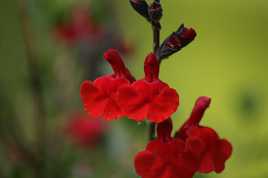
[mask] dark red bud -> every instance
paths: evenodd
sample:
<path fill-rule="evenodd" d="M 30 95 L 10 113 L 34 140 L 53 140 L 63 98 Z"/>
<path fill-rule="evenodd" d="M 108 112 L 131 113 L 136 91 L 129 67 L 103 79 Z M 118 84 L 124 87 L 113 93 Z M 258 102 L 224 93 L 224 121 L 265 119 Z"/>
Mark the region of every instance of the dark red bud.
<path fill-rule="evenodd" d="M 181 42 L 183 47 L 190 43 L 192 41 L 193 41 L 196 36 L 196 33 L 194 29 L 190 28 L 183 27 L 180 31 L 180 29 L 176 32 L 175 32 L 177 37 L 181 39 Z"/>
<path fill-rule="evenodd" d="M 196 34 L 195 30 L 191 28 L 187 28 L 182 24 L 176 32 L 174 32 L 163 42 L 158 51 L 157 54 L 160 60 L 168 57 L 176 52 L 177 52 L 187 45 L 192 41 L 193 41 L 196 35 Z"/>
<path fill-rule="evenodd" d="M 152 3 L 149 8 L 149 12 L 148 10 L 150 19 L 152 22 L 159 22 L 163 14 L 163 12 L 162 7 L 160 3 L 155 1 L 155 2 Z"/>
<path fill-rule="evenodd" d="M 148 5 L 146 1 L 144 0 L 130 0 L 130 3 L 134 10 L 137 12 L 149 21 L 150 21 L 148 10 Z"/>

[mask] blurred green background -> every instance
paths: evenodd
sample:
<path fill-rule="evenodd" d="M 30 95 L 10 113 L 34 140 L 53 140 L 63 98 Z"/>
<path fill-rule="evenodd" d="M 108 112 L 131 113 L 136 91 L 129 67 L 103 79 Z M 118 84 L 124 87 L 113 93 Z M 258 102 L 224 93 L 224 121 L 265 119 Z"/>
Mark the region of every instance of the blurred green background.
<path fill-rule="evenodd" d="M 222 137 L 228 138 L 233 144 L 234 150 L 232 157 L 227 163 L 225 171 L 221 174 L 212 174 L 202 177 L 229 178 L 268 178 L 268 105 L 268 84 L 267 80 L 268 72 L 268 2 L 263 0 L 217 0 L 189 1 L 171 0 L 167 1 L 163 0 L 164 16 L 162 20 L 162 30 L 161 37 L 162 41 L 182 23 L 195 29 L 198 35 L 194 42 L 184 49 L 163 62 L 161 68 L 161 78 L 179 91 L 181 103 L 177 113 L 173 117 L 176 129 L 187 118 L 195 101 L 198 96 L 205 95 L 212 97 L 212 104 L 205 117 L 203 123 L 216 129 Z M 71 0 L 57 0 L 37 1 L 31 0 L 26 3 L 30 15 L 31 29 L 33 33 L 35 49 L 38 55 L 41 77 L 45 89 L 43 95 L 45 99 L 47 113 L 51 127 L 56 127 L 54 118 L 58 116 L 57 112 L 62 109 L 60 116 L 64 117 L 71 107 L 83 110 L 79 100 L 79 85 L 83 79 L 80 65 L 72 65 L 65 81 L 70 90 L 65 93 L 69 99 L 64 108 L 55 107 L 54 99 L 60 95 L 64 86 L 55 86 L 57 82 L 54 77 L 58 70 L 55 66 L 64 67 L 66 63 L 59 61 L 63 58 L 76 59 L 75 55 L 63 46 L 55 43 L 51 34 L 51 29 L 58 13 L 72 4 Z M 2 1 L 0 8 L 0 69 L 1 93 L 12 105 L 14 109 L 13 113 L 19 117 L 27 138 L 31 141 L 33 125 L 31 121 L 32 116 L 30 93 L 27 81 L 28 77 L 25 50 L 21 29 L 19 14 L 18 1 Z M 135 177 L 131 167 L 133 154 L 145 146 L 146 126 L 143 124 L 139 125 L 126 123 L 122 120 L 122 123 L 111 123 L 112 129 L 107 142 L 113 142 L 106 153 L 114 149 L 121 156 L 120 150 L 126 150 L 126 154 L 118 165 L 113 164 L 113 157 L 108 163 L 105 154 L 97 154 L 97 150 L 92 154 L 97 156 L 94 166 L 99 167 L 101 173 L 89 177 L 115 177 L 120 178 Z M 150 25 L 133 11 L 129 4 L 128 0 L 113 0 L 110 4 L 113 8 L 116 22 L 109 23 L 122 30 L 118 32 L 134 44 L 135 52 L 129 56 L 128 65 L 137 78 L 143 77 L 143 59 L 152 49 L 152 35 Z M 96 1 L 92 1 L 91 7 L 100 19 L 105 19 L 110 17 L 108 12 L 99 10 L 100 6 Z M 4 113 L 9 108 L 3 99 L 0 104 Z M 0 164 L 5 164 L 4 152 L 0 149 Z M 1 117 L 0 128 L 5 127 L 7 117 Z M 78 151 L 81 158 L 88 153 Z M 121 172 L 122 168 L 128 173 L 114 173 Z M 108 67 L 103 65 L 104 73 Z M 12 171 L 13 164 L 7 169 Z M 111 139 L 113 133 L 117 139 Z M 100 146 L 99 150 L 104 148 Z"/>

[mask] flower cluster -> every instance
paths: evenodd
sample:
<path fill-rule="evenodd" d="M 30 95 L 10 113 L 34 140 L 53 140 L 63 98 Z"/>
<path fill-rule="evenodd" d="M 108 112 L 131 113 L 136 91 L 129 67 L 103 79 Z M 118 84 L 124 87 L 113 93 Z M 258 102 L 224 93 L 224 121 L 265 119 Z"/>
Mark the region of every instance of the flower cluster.
<path fill-rule="evenodd" d="M 223 171 L 225 166 L 225 162 L 229 159 L 232 153 L 232 145 L 225 139 L 221 139 L 214 129 L 200 125 L 200 123 L 205 111 L 209 107 L 211 100 L 209 97 L 202 97 L 198 98 L 190 116 L 178 131 L 176 131 L 174 136 L 171 135 L 173 125 L 172 124 L 171 116 L 177 109 L 179 105 L 179 96 L 176 90 L 172 89 L 169 85 L 159 79 L 160 64 L 162 60 L 177 52 L 189 44 L 195 38 L 196 34 L 195 30 L 181 25 L 176 32 L 171 33 L 160 45 L 160 31 L 161 27 L 160 20 L 163 14 L 163 10 L 161 6 L 160 0 L 156 0 L 150 5 L 144 0 L 130 0 L 132 7 L 152 25 L 154 36 L 154 53 L 150 53 L 145 59 L 144 66 L 145 77 L 136 81 L 124 63 L 123 60 L 117 51 L 113 49 L 109 49 L 104 55 L 104 59 L 112 66 L 113 73 L 108 75 L 102 76 L 93 81 L 84 81 L 81 87 L 81 97 L 86 111 L 93 117 L 101 117 L 107 120 L 114 120 L 125 116 L 138 122 L 148 120 L 152 126 L 150 130 L 152 139 L 149 142 L 144 150 L 138 153 L 135 157 L 135 167 L 137 174 L 143 178 L 192 178 L 196 172 L 205 173 L 209 173 L 213 171 L 219 173 Z M 157 137 L 154 139 L 154 125 L 157 125 Z"/>
<path fill-rule="evenodd" d="M 172 127 L 172 123 L 171 119 L 165 121 L 159 124 L 157 128 L 157 138 L 149 142 L 145 150 L 138 153 L 135 158 L 135 164 L 136 172 L 143 178 L 174 178 L 178 177 L 183 178 L 192 178 L 196 172 L 207 173 L 214 171 L 217 173 L 223 172 L 225 161 L 231 156 L 232 150 L 232 146 L 226 139 L 220 139 L 216 131 L 211 128 L 199 125 L 204 112 L 210 103 L 210 98 L 206 97 L 200 97 L 196 102 L 191 115 L 185 123 L 173 137 L 171 135 Z"/>
<path fill-rule="evenodd" d="M 102 117 L 107 120 L 113 120 L 125 116 L 136 121 L 142 121 L 146 118 L 152 122 L 158 123 L 166 119 L 177 110 L 179 103 L 179 96 L 177 92 L 159 79 L 159 62 L 153 52 L 146 57 L 144 65 L 145 75 L 144 79 L 135 81 L 135 79 L 124 64 L 120 54 L 114 49 L 109 49 L 104 55 L 104 59 L 112 66 L 114 73 L 109 75 L 102 76 L 93 81 L 84 81 L 81 87 L 81 97 L 86 111 L 93 117 Z"/>

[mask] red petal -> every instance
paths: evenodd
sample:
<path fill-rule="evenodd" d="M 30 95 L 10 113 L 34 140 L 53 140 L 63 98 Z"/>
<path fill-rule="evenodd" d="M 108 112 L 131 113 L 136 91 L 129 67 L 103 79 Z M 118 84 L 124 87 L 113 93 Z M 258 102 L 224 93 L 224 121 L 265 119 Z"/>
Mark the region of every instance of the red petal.
<path fill-rule="evenodd" d="M 191 127 L 193 128 L 189 129 L 188 134 L 189 137 L 198 137 L 204 141 L 207 146 L 211 146 L 217 144 L 217 142 L 219 139 L 219 137 L 215 130 L 211 129 L 213 128 L 205 127 Z"/>
<path fill-rule="evenodd" d="M 220 141 L 219 139 L 218 147 L 215 148 L 218 150 L 215 150 L 214 159 L 215 168 L 215 172 L 219 173 L 223 171 L 225 167 L 225 161 L 230 158 L 230 157 L 232 153 L 232 146 L 227 140 L 223 139 L 221 139 Z"/>
<path fill-rule="evenodd" d="M 112 80 L 108 77 L 98 78 L 95 82 L 93 82 L 98 84 L 99 89 L 94 86 L 91 82 L 87 81 L 84 82 L 81 87 L 81 96 L 86 110 L 91 116 L 96 117 L 103 117 L 107 120 L 110 120 L 115 119 L 121 116 L 121 111 L 116 102 L 114 101 L 112 96 L 108 96 L 108 95 L 104 93 L 101 87 L 105 87 L 104 86 L 105 83 L 107 87 L 107 81 L 111 81 Z M 112 86 L 110 89 L 114 87 L 115 83 L 111 82 L 109 82 Z M 112 93 L 109 94 L 112 95 Z"/>
<path fill-rule="evenodd" d="M 171 155 L 173 155 L 175 157 L 176 157 L 175 155 L 179 155 L 184 152 L 185 148 L 185 144 L 182 140 L 178 139 L 172 139 L 171 143 L 172 147 L 170 147 L 170 151 Z"/>
<path fill-rule="evenodd" d="M 159 140 L 158 139 L 150 141 L 147 145 L 146 150 L 148 150 L 157 155 L 162 155 L 161 152 L 162 154 L 165 150 L 165 149 L 162 142 Z"/>
<path fill-rule="evenodd" d="M 177 108 L 179 104 L 179 97 L 176 91 L 176 90 L 166 87 L 161 91 L 161 92 L 152 102 L 149 109 L 148 118 L 151 122 L 155 122 L 158 123 L 169 118 L 175 111 L 176 113 Z"/>
<path fill-rule="evenodd" d="M 84 81 L 81 85 L 80 91 L 80 95 L 83 101 L 84 101 L 88 100 L 96 95 L 97 92 L 98 94 L 98 89 L 93 85 L 91 81 Z"/>
<path fill-rule="evenodd" d="M 115 78 L 111 75 L 107 75 L 102 77 L 97 78 L 94 82 L 94 86 L 95 86 L 100 90 L 105 93 L 105 94 L 110 95 L 117 92 L 118 88 L 126 84 L 130 84 L 129 83 L 126 79 L 122 78 Z"/>
<path fill-rule="evenodd" d="M 227 140 L 225 139 L 221 139 L 220 142 L 220 149 L 222 153 L 223 154 L 225 159 L 231 158 L 230 157 L 232 153 L 232 149 L 233 150 L 231 143 Z"/>
<path fill-rule="evenodd" d="M 105 118 L 107 120 L 111 120 L 116 119 L 122 115 L 121 109 L 119 107 L 116 101 L 116 93 L 118 88 L 122 85 L 128 84 L 129 83 L 126 79 L 120 78 L 114 78 L 110 75 L 109 75 L 98 78 L 94 82 L 94 86 L 98 92 L 98 95 L 94 97 L 94 102 L 95 103 L 91 104 L 90 112 L 92 116 L 101 116 Z"/>
<path fill-rule="evenodd" d="M 126 85 L 118 89 L 118 97 L 117 97 L 119 105 L 122 109 L 123 110 L 125 115 L 126 115 L 130 118 L 137 121 L 141 121 L 144 120 L 147 115 L 148 111 L 148 104 L 146 98 L 144 98 L 142 94 L 138 92 L 136 88 L 131 85 L 131 86 Z M 140 85 L 136 85 L 140 87 L 141 87 Z M 144 86 L 142 86 L 142 87 L 146 87 Z"/>
<path fill-rule="evenodd" d="M 135 157 L 135 159 L 134 161 L 135 167 L 137 174 L 143 177 L 144 177 L 148 176 L 149 178 L 151 168 L 154 162 L 155 162 L 155 158 L 151 152 L 147 151 L 141 151 L 143 152 L 139 152 Z"/>
<path fill-rule="evenodd" d="M 214 165 L 213 161 L 209 152 L 207 152 L 203 157 L 203 159 L 201 161 L 200 166 L 198 171 L 201 173 L 208 173 L 213 171 L 214 169 Z"/>
<path fill-rule="evenodd" d="M 189 137 L 186 141 L 186 147 L 187 151 L 188 151 L 194 155 L 195 157 L 199 158 L 201 155 L 205 150 L 206 146 L 204 142 L 198 137 Z"/>
<path fill-rule="evenodd" d="M 87 109 L 87 110 L 91 116 L 97 118 L 95 117 L 100 117 L 102 116 L 104 112 L 108 101 L 109 101 L 105 95 L 99 95 L 98 97 L 94 98 L 94 102 L 92 103 L 93 105 L 89 107 L 88 106 L 86 103 L 85 105 Z"/>
<path fill-rule="evenodd" d="M 110 99 L 109 98 L 106 104 L 105 108 L 103 112 L 103 117 L 107 120 L 113 120 L 118 118 L 122 116 L 122 113 L 120 108 L 114 100 Z"/>
<path fill-rule="evenodd" d="M 101 115 L 104 109 L 106 102 L 105 98 L 97 88 L 89 81 L 84 81 L 81 86 L 80 92 L 81 98 L 83 102 L 85 110 L 90 113 L 93 117 L 97 117 Z"/>
<path fill-rule="evenodd" d="M 174 171 L 175 173 L 174 169 L 173 169 L 168 166 L 167 167 L 158 178 L 178 178 L 174 176 Z"/>
<path fill-rule="evenodd" d="M 224 170 L 224 166 L 225 162 L 231 155 L 232 151 L 232 147 L 230 143 L 226 140 L 221 140 L 218 135 L 213 129 L 206 127 L 195 127 L 190 130 L 188 134 L 189 134 L 189 139 L 188 137 L 187 141 L 193 138 L 199 138 L 204 143 L 205 147 L 204 151 L 204 155 L 201 155 L 201 161 L 199 171 L 203 173 L 207 173 L 213 171 L 217 172 L 218 173 Z"/>

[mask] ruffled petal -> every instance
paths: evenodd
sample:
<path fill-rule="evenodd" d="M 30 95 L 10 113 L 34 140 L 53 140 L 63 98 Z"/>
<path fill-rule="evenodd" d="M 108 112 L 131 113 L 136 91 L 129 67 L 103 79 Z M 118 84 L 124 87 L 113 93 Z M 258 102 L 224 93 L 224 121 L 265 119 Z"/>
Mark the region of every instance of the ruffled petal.
<path fill-rule="evenodd" d="M 200 164 L 198 172 L 199 171 L 201 173 L 208 173 L 213 171 L 214 169 L 214 163 L 211 157 L 211 156 L 210 152 L 206 152 L 202 159 Z"/>
<path fill-rule="evenodd" d="M 110 98 L 111 99 L 108 99 L 104 110 L 103 113 L 103 118 L 105 118 L 107 120 L 113 120 L 117 119 L 122 116 L 122 113 L 120 108 L 114 100 Z"/>
<path fill-rule="evenodd" d="M 81 86 L 80 92 L 81 98 L 83 102 L 85 110 L 93 117 L 97 117 L 101 116 L 105 108 L 107 101 L 105 95 L 103 95 L 101 91 L 92 84 L 92 82 L 88 81 L 84 81 Z"/>
<path fill-rule="evenodd" d="M 122 113 L 120 108 L 117 103 L 116 92 L 117 94 L 117 89 L 122 85 L 126 85 L 129 83 L 127 80 L 122 78 L 114 79 L 111 75 L 107 75 L 99 78 L 94 81 L 94 83 L 87 81 L 84 82 L 81 87 L 81 97 L 83 101 L 86 111 L 93 117 L 102 117 L 107 120 L 111 120 L 116 119 L 122 116 Z"/>
<path fill-rule="evenodd" d="M 218 173 L 222 172 L 224 170 L 225 166 L 225 161 L 230 158 L 230 157 L 232 153 L 232 146 L 229 141 L 225 140 L 226 139 L 221 139 L 220 141 L 219 139 L 218 146 L 216 148 L 214 156 L 215 172 Z"/>
<path fill-rule="evenodd" d="M 150 105 L 149 109 L 148 118 L 151 122 L 155 122 L 158 123 L 163 121 L 167 119 L 176 111 L 179 104 L 179 96 L 176 91 L 176 90 L 166 87 L 153 99 L 153 100 Z"/>
<path fill-rule="evenodd" d="M 141 94 L 137 88 L 142 87 L 146 87 L 146 86 L 136 83 L 134 86 L 130 85 L 125 85 L 118 89 L 118 95 L 117 99 L 120 107 L 124 112 L 125 115 L 129 117 L 129 118 L 137 121 L 141 121 L 144 120 L 147 115 L 148 111 L 148 103 L 146 97 L 145 97 Z"/>
<path fill-rule="evenodd" d="M 208 173 L 214 171 L 218 173 L 222 172 L 224 169 L 224 165 L 226 161 L 231 155 L 232 151 L 232 147 L 230 143 L 226 140 L 222 139 L 221 140 L 216 132 L 216 131 L 211 128 L 207 127 L 195 127 L 191 129 L 188 131 L 189 136 L 186 141 L 187 143 L 187 148 L 191 149 L 191 152 L 198 157 L 199 157 L 200 161 L 199 172 L 204 173 Z M 196 148 L 192 147 L 194 145 L 192 140 L 197 140 L 199 141 L 195 143 L 198 143 Z M 202 147 L 202 152 L 200 152 L 200 148 L 197 147 Z M 191 147 L 193 148 L 188 148 Z"/>
<path fill-rule="evenodd" d="M 198 137 L 192 136 L 194 137 L 189 137 L 186 141 L 186 150 L 190 152 L 195 157 L 199 158 L 204 151 L 205 151 L 206 145 L 203 141 L 203 140 Z"/>
<path fill-rule="evenodd" d="M 151 152 L 145 150 L 138 153 L 135 157 L 134 161 L 135 169 L 138 175 L 142 176 L 143 177 L 150 177 L 150 171 L 152 166 L 155 161 L 156 158 L 154 156 Z"/>
<path fill-rule="evenodd" d="M 94 86 L 109 96 L 110 95 L 117 92 L 118 88 L 126 84 L 130 84 L 129 83 L 126 79 L 122 78 L 115 78 L 111 75 L 108 75 L 97 78 L 94 82 Z"/>

